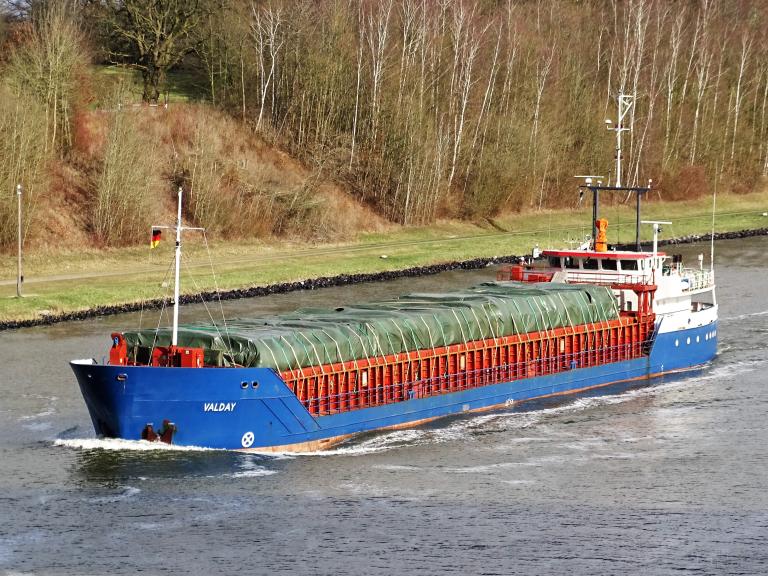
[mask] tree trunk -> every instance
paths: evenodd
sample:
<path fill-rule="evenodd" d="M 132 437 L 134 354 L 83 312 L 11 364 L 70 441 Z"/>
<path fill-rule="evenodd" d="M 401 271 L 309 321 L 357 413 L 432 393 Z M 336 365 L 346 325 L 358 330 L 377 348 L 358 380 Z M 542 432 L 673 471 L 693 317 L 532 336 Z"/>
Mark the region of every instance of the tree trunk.
<path fill-rule="evenodd" d="M 146 68 L 142 69 L 143 89 L 143 93 L 142 98 L 145 103 L 152 104 L 158 104 L 160 93 L 159 89 L 162 73 L 160 69 L 150 64 Z"/>

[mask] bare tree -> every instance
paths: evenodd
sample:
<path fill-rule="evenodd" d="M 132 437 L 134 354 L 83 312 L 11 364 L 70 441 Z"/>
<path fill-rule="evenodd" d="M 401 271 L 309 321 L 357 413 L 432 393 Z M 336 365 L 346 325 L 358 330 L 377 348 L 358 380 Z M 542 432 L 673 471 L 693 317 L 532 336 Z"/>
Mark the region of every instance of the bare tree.
<path fill-rule="evenodd" d="M 390 17 L 393 5 L 393 0 L 387 0 L 377 4 L 377 9 L 369 12 L 367 20 L 367 28 L 365 36 L 370 51 L 371 65 L 371 80 L 372 84 L 371 107 L 372 137 L 375 142 L 379 124 L 382 92 L 382 86 L 387 57 L 386 47 L 388 42 Z"/>
<path fill-rule="evenodd" d="M 95 197 L 91 209 L 91 225 L 98 239 L 108 245 L 113 245 L 133 242 L 136 238 L 144 237 L 150 225 L 150 183 L 153 175 L 156 158 L 151 149 L 151 141 L 142 135 L 126 110 L 114 112 L 109 125 L 103 162 L 96 183 Z"/>
<path fill-rule="evenodd" d="M 25 218 L 25 237 L 30 227 L 30 223 L 36 216 L 36 210 L 41 194 L 46 188 L 48 175 L 45 166 L 51 158 L 51 150 L 46 150 L 47 141 L 46 132 L 48 128 L 42 106 L 33 99 L 15 93 L 6 86 L 0 86 L 0 190 L 5 191 L 0 196 L 0 249 L 9 246 L 16 240 L 16 198 L 11 193 L 20 182 L 24 186 Z"/>
<path fill-rule="evenodd" d="M 529 161 L 535 170 L 537 160 L 538 140 L 538 136 L 540 120 L 541 108 L 544 92 L 550 72 L 556 49 L 556 45 L 552 41 L 549 54 L 543 54 L 541 58 L 537 60 L 536 64 L 535 85 L 535 100 L 529 146 Z"/>
<path fill-rule="evenodd" d="M 140 70 L 143 80 L 143 101 L 156 104 L 160 95 L 160 87 L 164 85 L 168 70 L 182 61 L 185 56 L 193 50 L 197 39 L 197 33 L 204 11 L 203 0 L 111 0 L 112 26 L 114 34 L 128 42 L 131 51 L 126 54 L 113 54 L 114 57 L 127 58 L 130 65 Z"/>
<path fill-rule="evenodd" d="M 752 47 L 752 38 L 746 30 L 742 35 L 741 44 L 741 50 L 739 62 L 738 78 L 737 82 L 734 107 L 734 118 L 733 133 L 731 143 L 730 161 L 733 166 L 736 146 L 736 137 L 738 129 L 738 125 L 742 99 L 742 86 L 750 52 Z"/>
<path fill-rule="evenodd" d="M 450 171 L 448 178 L 448 187 L 452 184 L 456 171 L 459 152 L 461 145 L 466 121 L 467 109 L 471 93 L 471 89 L 474 83 L 473 76 L 474 66 L 485 30 L 477 30 L 472 23 L 475 7 L 468 13 L 460 2 L 454 5 L 452 32 L 451 30 L 454 55 L 451 84 L 452 88 L 451 106 L 453 113 L 453 150 Z"/>
<path fill-rule="evenodd" d="M 283 14 L 281 9 L 270 6 L 260 7 L 253 3 L 252 10 L 251 35 L 255 44 L 259 66 L 260 100 L 259 114 L 256 125 L 257 130 L 261 128 L 267 96 L 272 87 L 279 54 L 284 43 L 284 39 L 281 34 L 281 29 L 283 22 Z M 267 56 L 269 60 L 268 66 L 265 62 Z"/>
<path fill-rule="evenodd" d="M 711 67 L 713 61 L 714 55 L 709 45 L 708 37 L 709 23 L 711 15 L 711 2 L 708 0 L 703 0 L 701 7 L 701 27 L 697 26 L 697 31 L 701 36 L 699 43 L 699 49 L 695 65 L 696 81 L 696 103 L 694 115 L 694 122 L 691 136 L 690 165 L 696 164 L 697 146 L 701 112 L 706 92 L 709 86 Z"/>
<path fill-rule="evenodd" d="M 72 14 L 73 6 L 71 2 L 50 2 L 37 11 L 31 23 L 29 36 L 12 58 L 10 76 L 21 92 L 36 98 L 43 103 L 46 122 L 45 149 L 63 151 L 71 142 L 70 122 L 75 98 L 77 71 L 84 66 L 84 43 L 82 33 Z"/>
<path fill-rule="evenodd" d="M 670 155 L 670 141 L 672 130 L 672 111 L 679 73 L 678 68 L 678 64 L 682 41 L 683 41 L 683 28 L 685 20 L 685 14 L 681 11 L 677 16 L 672 27 L 670 34 L 670 47 L 665 75 L 666 85 L 666 101 L 665 122 L 663 156 L 663 161 L 666 166 Z"/>

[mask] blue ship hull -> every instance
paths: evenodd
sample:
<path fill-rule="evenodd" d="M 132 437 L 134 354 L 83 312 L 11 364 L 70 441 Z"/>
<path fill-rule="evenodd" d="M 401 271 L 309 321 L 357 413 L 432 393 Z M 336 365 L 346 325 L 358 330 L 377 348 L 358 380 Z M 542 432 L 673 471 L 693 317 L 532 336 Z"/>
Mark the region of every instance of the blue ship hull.
<path fill-rule="evenodd" d="M 176 368 L 102 365 L 89 361 L 76 361 L 71 363 L 98 435 L 133 440 L 139 439 L 148 422 L 158 429 L 166 419 L 176 425 L 173 444 L 221 449 L 282 450 L 313 450 L 325 448 L 360 432 L 407 426 L 445 416 L 554 395 L 565 394 L 624 381 L 646 379 L 665 373 L 689 369 L 707 363 L 715 356 L 717 322 L 705 326 L 657 335 L 648 355 L 641 358 L 535 377 L 323 416 L 312 416 L 273 370 L 264 368 Z"/>

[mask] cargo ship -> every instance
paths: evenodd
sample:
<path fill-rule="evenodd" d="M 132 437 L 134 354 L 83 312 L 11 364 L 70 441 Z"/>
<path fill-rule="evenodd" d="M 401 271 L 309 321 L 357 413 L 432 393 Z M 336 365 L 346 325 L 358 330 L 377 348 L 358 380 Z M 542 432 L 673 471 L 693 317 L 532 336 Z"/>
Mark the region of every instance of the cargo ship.
<path fill-rule="evenodd" d="M 651 188 L 621 186 L 620 141 L 622 128 L 617 127 L 617 175 L 611 187 L 586 176 L 582 190 L 593 195 L 593 232 L 589 241 L 576 250 L 534 250 L 530 257 L 498 269 L 496 279 L 468 289 L 444 293 L 413 294 L 380 302 L 325 310 L 306 309 L 277 317 L 229 320 L 222 325 L 179 325 L 179 272 L 182 233 L 181 190 L 178 199 L 173 323 L 170 328 L 113 332 L 108 360 L 83 359 L 71 362 L 97 435 L 104 437 L 165 442 L 177 445 L 252 451 L 314 451 L 328 448 L 363 432 L 412 426 L 445 416 L 509 406 L 522 401 L 601 387 L 703 366 L 715 356 L 717 348 L 717 309 L 713 266 L 685 268 L 680 258 L 658 251 L 659 222 L 651 222 L 655 236 L 650 251 L 640 249 L 640 199 Z M 607 222 L 598 215 L 600 195 L 615 192 L 637 196 L 637 239 L 635 250 L 615 250 L 607 243 Z"/>

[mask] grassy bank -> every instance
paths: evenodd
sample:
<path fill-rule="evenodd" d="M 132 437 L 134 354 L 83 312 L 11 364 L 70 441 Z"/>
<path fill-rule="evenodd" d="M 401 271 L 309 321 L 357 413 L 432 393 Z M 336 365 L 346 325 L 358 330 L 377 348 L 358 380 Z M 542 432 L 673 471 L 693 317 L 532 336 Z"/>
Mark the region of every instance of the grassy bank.
<path fill-rule="evenodd" d="M 576 246 L 590 231 L 590 207 L 586 205 L 577 210 L 508 215 L 481 225 L 462 222 L 445 222 L 427 227 L 395 229 L 387 233 L 363 234 L 348 243 L 329 245 L 294 244 L 287 242 L 261 243 L 238 243 L 212 242 L 207 251 L 204 238 L 190 233 L 186 239 L 182 286 L 186 294 L 210 290 L 243 288 L 341 274 L 366 273 L 473 258 L 528 253 L 534 244 L 544 247 Z M 0 321 L 31 319 L 50 314 L 59 314 L 97 307 L 161 298 L 171 292 L 170 274 L 174 243 L 167 237 L 158 249 L 140 248 L 59 252 L 54 249 L 25 256 L 25 298 L 15 298 L 15 256 L 5 254 L 0 261 Z M 663 237 L 667 238 L 708 233 L 711 228 L 711 199 L 688 202 L 654 202 L 644 206 L 643 219 L 671 220 L 674 225 L 664 228 Z M 715 228 L 719 232 L 768 227 L 768 194 L 719 197 Z M 634 213 L 630 206 L 605 206 L 601 215 L 610 220 L 609 239 L 611 243 L 634 241 Z M 650 239 L 650 230 L 644 226 L 643 239 Z"/>

